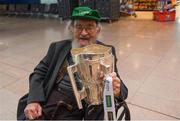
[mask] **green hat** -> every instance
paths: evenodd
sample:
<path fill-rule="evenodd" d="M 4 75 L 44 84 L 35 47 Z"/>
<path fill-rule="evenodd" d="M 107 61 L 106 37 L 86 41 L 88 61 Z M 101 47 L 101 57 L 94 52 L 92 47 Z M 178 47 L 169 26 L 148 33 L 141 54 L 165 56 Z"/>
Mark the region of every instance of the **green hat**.
<path fill-rule="evenodd" d="M 74 8 L 73 12 L 72 13 L 72 19 L 88 19 L 98 21 L 100 21 L 101 18 L 98 11 L 96 10 L 92 10 L 91 8 L 87 7 L 81 7 L 83 6 Z"/>

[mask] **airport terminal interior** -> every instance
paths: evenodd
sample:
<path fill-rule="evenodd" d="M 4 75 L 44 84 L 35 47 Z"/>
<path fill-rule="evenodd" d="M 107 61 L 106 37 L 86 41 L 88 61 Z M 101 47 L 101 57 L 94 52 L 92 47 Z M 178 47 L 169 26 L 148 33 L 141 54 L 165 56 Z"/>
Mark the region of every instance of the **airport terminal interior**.
<path fill-rule="evenodd" d="M 113 45 L 116 49 L 116 53 L 118 60 L 117 65 L 121 78 L 130 91 L 126 101 L 130 109 L 132 120 L 180 120 L 180 6 L 179 1 L 175 1 L 172 11 L 161 9 L 163 5 L 157 2 L 155 8 L 142 7 L 141 2 L 137 3 L 137 1 L 142 1 L 142 0 L 138 0 L 132 3 L 134 7 L 133 9 L 123 6 L 121 10 L 117 9 L 119 14 L 113 14 L 114 11 L 106 10 L 114 16 L 106 16 L 106 14 L 102 12 L 101 31 L 98 37 L 99 40 L 107 44 Z M 37 11 L 30 11 L 31 7 L 31 3 L 0 3 L 0 120 L 16 120 L 16 115 L 18 99 L 28 92 L 29 88 L 29 75 L 32 73 L 34 68 L 45 55 L 47 52 L 50 43 L 71 38 L 70 32 L 67 27 L 69 20 L 71 9 L 68 9 L 66 3 L 53 2 L 53 6 L 47 2 L 32 4 L 35 5 L 41 4 L 52 8 L 49 14 L 47 10 L 43 13 L 41 10 Z M 107 5 L 101 2 L 101 3 L 95 5 L 103 6 Z M 84 5 L 92 7 L 93 4 L 87 3 Z M 26 6 L 28 5 L 28 9 L 23 8 L 22 6 Z M 145 3 L 152 0 L 143 0 Z M 99 11 L 103 10 L 101 8 L 96 6 L 99 10 Z M 131 9 L 131 12 L 124 10 L 126 9 Z M 16 9 L 9 9 L 15 6 Z M 108 5 L 113 4 L 109 1 Z M 52 9 L 54 5 L 56 9 Z"/>

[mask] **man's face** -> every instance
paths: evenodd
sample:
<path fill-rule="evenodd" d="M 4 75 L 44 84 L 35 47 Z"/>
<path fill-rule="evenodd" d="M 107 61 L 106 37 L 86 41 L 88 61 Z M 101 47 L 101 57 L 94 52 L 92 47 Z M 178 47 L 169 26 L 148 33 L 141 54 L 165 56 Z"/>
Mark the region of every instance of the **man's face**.
<path fill-rule="evenodd" d="M 79 47 L 80 45 L 80 47 L 95 43 L 96 43 L 96 41 L 99 31 L 100 33 L 100 28 L 94 20 L 76 20 L 74 21 L 73 30 L 73 34 L 74 40 Z"/>

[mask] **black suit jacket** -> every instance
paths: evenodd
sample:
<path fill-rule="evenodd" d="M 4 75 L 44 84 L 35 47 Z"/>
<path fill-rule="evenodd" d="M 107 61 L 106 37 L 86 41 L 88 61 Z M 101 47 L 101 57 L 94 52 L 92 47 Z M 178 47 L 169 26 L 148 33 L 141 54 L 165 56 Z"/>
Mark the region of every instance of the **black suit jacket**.
<path fill-rule="evenodd" d="M 64 41 L 55 42 L 51 44 L 48 51 L 46 55 L 35 68 L 33 73 L 30 75 L 29 80 L 29 94 L 21 98 L 19 102 L 17 114 L 17 117 L 21 117 L 24 110 L 26 104 L 34 102 L 40 102 L 41 104 L 45 103 L 53 87 L 56 80 L 57 75 L 65 59 L 65 58 L 70 51 L 71 49 L 71 40 L 62 40 Z M 121 96 L 118 98 L 116 98 L 120 101 L 122 101 L 127 98 L 128 92 L 128 91 L 126 87 L 122 81 L 121 86 Z M 97 44 L 99 44 L 107 46 L 112 47 L 112 53 L 114 54 L 115 58 L 115 71 L 118 75 L 119 76 L 116 64 L 117 60 L 114 47 L 109 45 L 105 45 L 104 43 L 97 41 Z M 25 104 L 22 104 L 22 102 L 25 102 Z"/>

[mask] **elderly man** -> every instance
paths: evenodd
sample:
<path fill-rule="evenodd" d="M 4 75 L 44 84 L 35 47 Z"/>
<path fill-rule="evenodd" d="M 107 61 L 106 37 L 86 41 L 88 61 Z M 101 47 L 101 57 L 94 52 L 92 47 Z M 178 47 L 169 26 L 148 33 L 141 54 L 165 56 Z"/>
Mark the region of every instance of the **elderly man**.
<path fill-rule="evenodd" d="M 113 89 L 115 97 L 116 103 L 120 103 L 124 101 L 127 97 L 128 91 L 126 87 L 121 80 L 118 74 L 118 71 L 116 65 L 116 61 L 117 61 L 115 53 L 115 47 L 108 45 L 106 45 L 99 41 L 97 41 L 97 37 L 101 30 L 99 25 L 100 17 L 98 11 L 90 9 L 89 7 L 78 7 L 73 10 L 70 27 L 70 31 L 72 32 L 73 36 L 73 40 L 64 40 L 57 42 L 51 44 L 48 51 L 46 55 L 35 68 L 33 73 L 30 75 L 29 82 L 29 94 L 21 98 L 19 102 L 17 116 L 18 119 L 46 119 L 75 120 L 93 120 L 91 119 L 98 120 L 103 120 L 104 116 L 104 110 L 102 105 L 89 106 L 85 101 L 82 101 L 83 109 L 79 109 L 76 102 L 67 70 L 67 65 L 72 64 L 72 58 L 70 50 L 77 47 L 83 47 L 87 45 L 94 44 L 94 43 L 104 45 L 112 48 L 112 52 L 115 57 L 115 71 L 111 75 L 113 79 Z"/>

